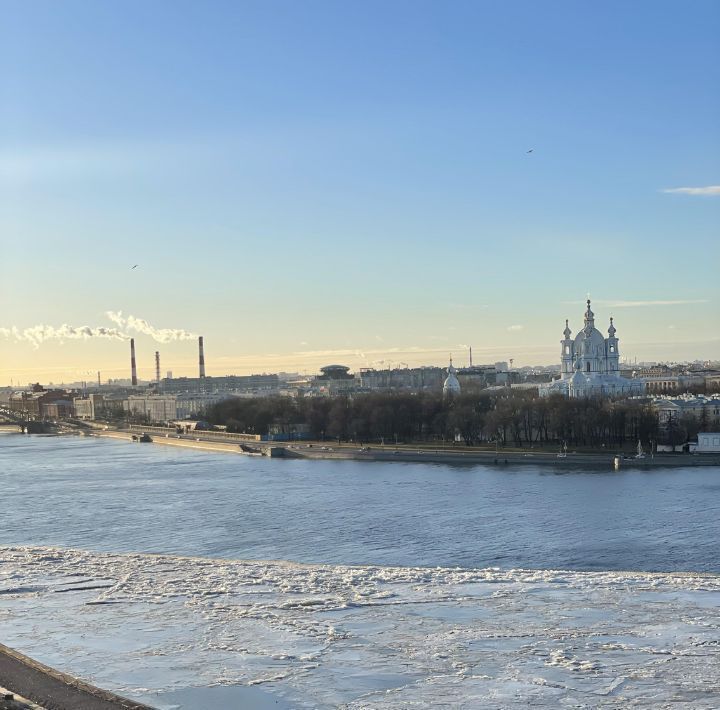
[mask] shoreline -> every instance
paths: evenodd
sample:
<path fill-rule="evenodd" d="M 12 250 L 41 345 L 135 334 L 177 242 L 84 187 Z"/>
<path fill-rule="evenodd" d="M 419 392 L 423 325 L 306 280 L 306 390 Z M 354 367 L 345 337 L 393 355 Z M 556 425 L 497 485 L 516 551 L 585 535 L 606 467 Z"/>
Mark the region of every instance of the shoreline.
<path fill-rule="evenodd" d="M 443 464 L 504 466 L 528 465 L 551 466 L 561 468 L 591 467 L 613 469 L 616 453 L 593 452 L 569 453 L 562 458 L 555 453 L 536 451 L 527 452 L 509 451 L 453 451 L 423 448 L 409 445 L 400 445 L 396 447 L 360 447 L 354 444 L 329 445 L 322 442 L 305 443 L 251 442 L 252 446 L 268 456 L 291 459 L 322 460 L 341 460 Z M 240 449 L 240 443 L 214 440 L 203 433 L 175 437 L 153 431 L 153 427 L 136 427 L 137 431 L 109 430 L 86 432 L 86 436 L 104 437 L 132 442 L 131 435 L 147 430 L 152 437 L 152 443 L 206 451 L 249 455 Z M 657 454 L 640 459 L 631 457 L 620 459 L 620 470 L 627 468 L 659 468 L 720 467 L 720 454 Z"/>
<path fill-rule="evenodd" d="M 99 688 L 73 676 L 45 665 L 5 645 L 0 642 L 0 685 L 18 697 L 11 699 L 16 705 L 7 707 L 30 708 L 38 706 L 52 710 L 153 710 L 152 707 Z M 27 705 L 24 700 L 28 700 L 38 705 Z"/>

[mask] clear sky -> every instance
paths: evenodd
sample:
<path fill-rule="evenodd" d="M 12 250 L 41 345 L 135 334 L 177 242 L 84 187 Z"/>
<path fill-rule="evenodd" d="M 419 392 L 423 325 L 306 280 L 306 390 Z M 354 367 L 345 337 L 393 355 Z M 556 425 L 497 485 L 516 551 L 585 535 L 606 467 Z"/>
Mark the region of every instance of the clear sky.
<path fill-rule="evenodd" d="M 720 358 L 720 4 L 714 0 L 606 2 L 479 1 L 245 2 L 0 0 L 0 383 L 88 379 L 98 369 L 111 378 L 127 374 L 127 345 L 100 327 L 136 336 L 141 377 L 151 376 L 155 349 L 175 375 L 195 373 L 195 343 L 177 332 L 151 333 L 160 328 L 205 335 L 208 374 L 314 370 L 333 361 L 358 366 L 406 363 L 465 363 L 468 344 L 477 363 L 514 358 L 516 364 L 555 363 L 566 316 L 577 331 L 588 291 L 601 330 L 614 315 L 623 356 L 644 359 Z M 84 340 L 71 337 L 80 325 L 92 329 Z M 128 315 L 150 323 L 128 327 Z"/>

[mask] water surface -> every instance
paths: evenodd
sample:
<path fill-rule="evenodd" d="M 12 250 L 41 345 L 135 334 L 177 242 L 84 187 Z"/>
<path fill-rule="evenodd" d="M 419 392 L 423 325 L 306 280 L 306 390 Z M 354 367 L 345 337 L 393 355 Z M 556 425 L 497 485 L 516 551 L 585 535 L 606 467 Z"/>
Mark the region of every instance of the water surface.
<path fill-rule="evenodd" d="M 496 467 L 341 461 L 313 461 L 265 459 L 100 439 L 4 435 L 0 437 L 0 487 L 4 509 L 0 524 L 0 545 L 56 546 L 110 552 L 142 552 L 239 559 L 281 559 L 310 563 L 521 568 L 532 569 L 671 571 L 720 571 L 720 468 L 601 471 L 555 471 L 547 467 Z"/>

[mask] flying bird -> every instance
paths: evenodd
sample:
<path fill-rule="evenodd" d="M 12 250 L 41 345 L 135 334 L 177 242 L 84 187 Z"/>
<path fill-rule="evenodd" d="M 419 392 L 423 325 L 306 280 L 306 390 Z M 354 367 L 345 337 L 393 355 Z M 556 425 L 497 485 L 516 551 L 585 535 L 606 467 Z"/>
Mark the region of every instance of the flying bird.
<path fill-rule="evenodd" d="M 138 264 L 136 264 L 130 268 L 132 269 L 130 270 L 133 270 L 137 268 L 138 266 Z"/>
<path fill-rule="evenodd" d="M 526 153 L 528 153 L 528 154 L 533 152 L 535 150 L 533 149 L 529 149 L 531 150 L 527 150 Z"/>

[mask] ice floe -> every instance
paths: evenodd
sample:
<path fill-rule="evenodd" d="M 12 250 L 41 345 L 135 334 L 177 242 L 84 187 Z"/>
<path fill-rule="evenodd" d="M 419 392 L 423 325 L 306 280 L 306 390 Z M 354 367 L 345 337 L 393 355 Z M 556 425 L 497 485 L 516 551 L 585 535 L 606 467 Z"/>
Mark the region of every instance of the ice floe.
<path fill-rule="evenodd" d="M 0 547 L 0 622 L 2 641 L 40 660 L 114 690 L 167 709 L 183 707 L 183 690 L 196 706 L 198 689 L 237 686 L 293 707 L 323 708 L 504 707 L 658 707 L 680 702 L 694 708 L 717 708 L 720 683 L 720 576 L 711 574 L 556 571 L 320 565 L 273 561 L 242 561 L 141 554 L 114 554 L 41 547 Z"/>

